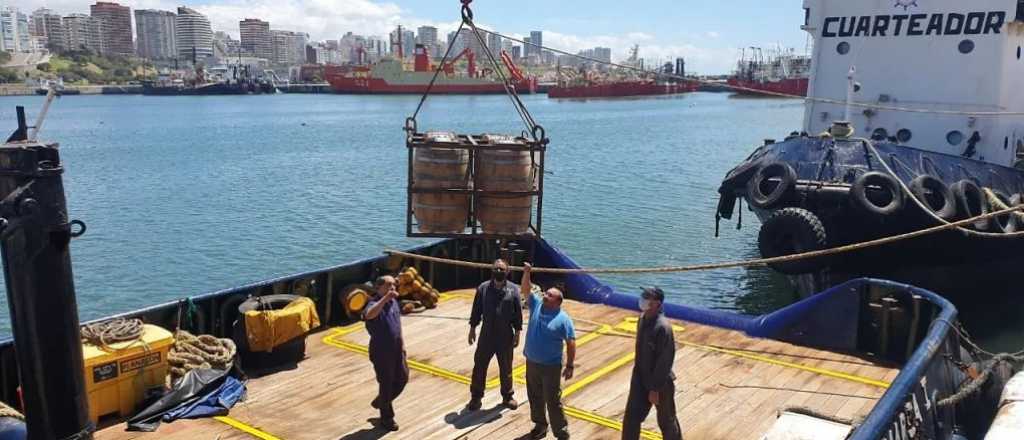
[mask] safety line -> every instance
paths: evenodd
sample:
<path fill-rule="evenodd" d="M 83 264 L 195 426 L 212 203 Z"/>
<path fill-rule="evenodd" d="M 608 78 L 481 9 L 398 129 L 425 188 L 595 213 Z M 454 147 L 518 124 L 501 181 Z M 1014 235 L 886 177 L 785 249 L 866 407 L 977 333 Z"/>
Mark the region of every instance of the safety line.
<path fill-rule="evenodd" d="M 246 424 L 236 419 L 226 416 L 215 416 L 214 419 L 246 433 L 261 440 L 281 440 L 280 438 L 254 427 Z"/>
<path fill-rule="evenodd" d="M 737 261 L 676 266 L 655 267 L 583 268 L 532 268 L 533 273 L 574 274 L 582 273 L 597 274 L 626 274 L 649 273 L 688 272 L 747 267 L 757 267 L 841 254 L 879 246 L 923 236 L 947 230 L 958 228 L 962 231 L 969 231 L 970 235 L 999 236 L 1006 238 L 1014 238 L 1021 232 L 1009 233 L 984 233 L 966 230 L 964 226 L 985 219 L 1001 216 L 1024 209 L 1024 203 L 1003 210 L 995 211 L 965 219 L 946 223 L 906 233 L 824 249 L 774 257 Z M 494 264 L 433 257 L 385 248 L 384 253 L 425 261 L 475 268 L 490 268 Z M 522 266 L 509 266 L 510 271 L 523 271 Z M 897 180 L 903 185 L 902 180 Z"/>

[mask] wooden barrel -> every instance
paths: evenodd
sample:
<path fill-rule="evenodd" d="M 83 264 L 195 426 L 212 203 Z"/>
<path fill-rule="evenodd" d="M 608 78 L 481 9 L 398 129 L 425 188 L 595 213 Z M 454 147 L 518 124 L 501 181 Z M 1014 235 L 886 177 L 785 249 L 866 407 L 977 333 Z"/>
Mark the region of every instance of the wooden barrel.
<path fill-rule="evenodd" d="M 516 141 L 508 137 L 492 137 L 493 147 L 478 150 L 476 170 L 477 174 L 477 183 L 481 189 L 491 191 L 533 191 L 536 185 L 536 174 L 530 152 L 526 150 L 512 150 L 502 149 L 500 145 L 523 145 L 521 141 Z M 531 219 L 533 196 L 480 196 L 476 202 L 476 213 L 483 232 L 495 234 L 522 234 L 528 231 Z"/>
<path fill-rule="evenodd" d="M 414 152 L 413 175 L 413 189 L 469 189 L 469 150 L 437 147 L 429 148 L 416 148 Z M 413 213 L 415 217 L 420 231 L 426 233 L 462 233 L 467 225 L 470 199 L 469 195 L 455 194 L 414 194 L 412 202 Z M 454 134 L 446 133 L 431 133 L 427 136 L 439 142 L 453 142 L 456 138 Z"/>

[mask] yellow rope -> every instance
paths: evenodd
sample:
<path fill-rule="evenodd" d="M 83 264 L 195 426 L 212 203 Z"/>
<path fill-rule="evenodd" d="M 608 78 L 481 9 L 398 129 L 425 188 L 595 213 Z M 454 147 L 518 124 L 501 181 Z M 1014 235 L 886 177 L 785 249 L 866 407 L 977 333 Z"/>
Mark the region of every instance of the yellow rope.
<path fill-rule="evenodd" d="M 584 268 L 576 269 L 554 268 L 533 268 L 531 272 L 564 274 L 585 273 L 595 274 L 606 273 L 626 274 L 631 273 L 649 273 L 684 272 L 758 266 L 829 256 L 883 245 L 947 230 L 959 228 L 964 231 L 968 231 L 961 227 L 977 221 L 1007 214 L 1022 209 L 1024 204 L 1011 207 L 955 222 L 951 222 L 903 234 L 827 249 L 783 256 L 740 261 L 679 266 L 624 268 Z M 385 249 L 386 254 L 394 255 L 431 262 L 483 269 L 490 269 L 494 264 L 427 256 L 395 250 Z M 522 266 L 510 266 L 511 270 L 522 271 Z M 1005 237 L 1023 233 L 1014 233 L 1010 234 L 991 234 Z M 970 230 L 972 234 L 990 235 Z"/>

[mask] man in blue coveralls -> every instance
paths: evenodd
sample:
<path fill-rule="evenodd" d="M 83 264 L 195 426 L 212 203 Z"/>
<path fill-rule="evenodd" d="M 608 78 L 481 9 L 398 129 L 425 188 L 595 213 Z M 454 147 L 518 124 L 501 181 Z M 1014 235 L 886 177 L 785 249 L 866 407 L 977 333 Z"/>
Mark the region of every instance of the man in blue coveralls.
<path fill-rule="evenodd" d="M 362 314 L 370 337 L 369 356 L 374 368 L 379 388 L 378 396 L 371 402 L 371 406 L 380 410 L 381 416 L 379 426 L 384 429 L 396 432 L 399 428 L 394 419 L 393 401 L 401 394 L 408 381 L 409 375 L 400 320 L 400 308 L 396 300 L 398 294 L 396 289 L 397 283 L 394 277 L 385 275 L 377 278 L 374 283 L 376 294 L 368 303 Z"/>
<path fill-rule="evenodd" d="M 562 292 L 555 288 L 550 288 L 541 296 L 531 292 L 532 286 L 530 278 L 532 266 L 528 263 L 524 263 L 524 272 L 521 283 L 521 294 L 525 297 L 530 313 L 524 352 L 527 359 L 526 377 L 528 398 L 530 402 L 531 418 L 535 425 L 528 435 L 529 439 L 541 439 L 545 437 L 548 429 L 548 421 L 545 417 L 545 409 L 550 420 L 552 430 L 557 439 L 569 439 L 568 425 L 561 401 L 561 378 L 568 380 L 573 377 L 576 346 L 574 327 L 571 319 L 561 308 L 563 297 Z M 566 348 L 566 362 L 562 370 L 562 351 L 563 341 Z"/>

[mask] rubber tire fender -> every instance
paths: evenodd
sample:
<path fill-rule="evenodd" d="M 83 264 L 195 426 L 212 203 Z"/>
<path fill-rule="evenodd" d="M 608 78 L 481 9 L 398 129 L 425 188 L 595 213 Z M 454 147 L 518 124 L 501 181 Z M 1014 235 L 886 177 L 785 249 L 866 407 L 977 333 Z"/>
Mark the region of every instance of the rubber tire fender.
<path fill-rule="evenodd" d="M 975 217 L 989 213 L 989 204 L 985 195 L 981 190 L 979 186 L 972 181 L 964 179 L 957 182 L 950 187 L 956 201 L 958 213 L 958 218 L 963 219 Z M 989 229 L 991 224 L 991 218 L 987 218 L 970 223 L 975 230 L 981 231 L 985 231 Z"/>
<path fill-rule="evenodd" d="M 952 192 L 948 186 L 936 177 L 928 174 L 922 174 L 911 181 L 909 186 L 911 191 L 915 197 L 928 207 L 930 211 L 938 217 L 947 221 L 951 221 L 955 219 L 957 213 L 955 200 Z M 925 193 L 929 190 L 940 196 L 943 202 L 942 206 L 938 208 L 931 206 Z"/>
<path fill-rule="evenodd" d="M 856 179 L 850 190 L 850 196 L 858 207 L 870 213 L 885 217 L 895 215 L 903 209 L 904 201 L 904 194 L 896 178 L 886 173 L 878 172 L 869 172 L 861 175 Z M 887 192 L 891 195 L 891 201 L 885 206 L 879 206 L 870 200 L 867 194 L 869 187 L 874 187 L 874 185 Z"/>
<path fill-rule="evenodd" d="M 763 258 L 770 258 L 827 249 L 827 235 L 824 225 L 817 215 L 805 209 L 790 207 L 775 211 L 763 221 L 758 237 L 758 245 L 760 253 Z M 815 272 L 827 266 L 828 262 L 826 258 L 820 257 L 787 262 L 773 263 L 768 265 L 779 272 L 789 275 L 797 275 Z"/>
<path fill-rule="evenodd" d="M 999 216 L 993 217 L 990 223 L 992 232 L 1013 233 L 1019 230 L 1019 226 L 1016 215 L 1010 213 Z M 1007 196 L 1004 192 L 997 190 L 992 190 L 993 194 L 1004 204 L 1008 206 L 1013 206 L 1019 202 L 1014 203 L 1013 199 Z M 994 206 L 989 206 L 989 212 L 1001 210 Z M 1016 193 L 1014 197 L 1020 197 Z"/>
<path fill-rule="evenodd" d="M 779 202 L 790 192 L 795 188 L 796 180 L 796 174 L 793 168 L 787 163 L 775 161 L 767 164 L 758 169 L 753 176 L 747 183 L 747 198 L 749 203 L 757 208 L 766 209 L 771 208 Z M 768 180 L 774 178 L 778 178 L 779 182 L 770 192 L 766 194 L 762 187 Z"/>

